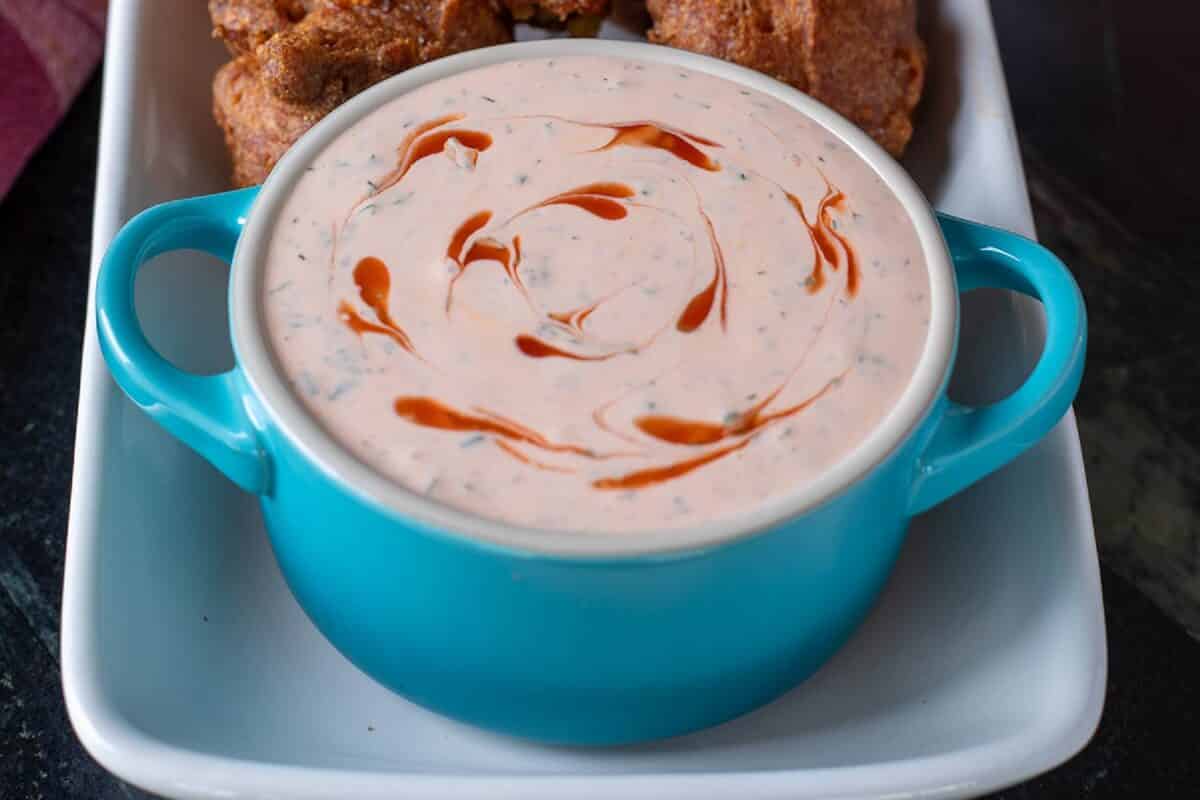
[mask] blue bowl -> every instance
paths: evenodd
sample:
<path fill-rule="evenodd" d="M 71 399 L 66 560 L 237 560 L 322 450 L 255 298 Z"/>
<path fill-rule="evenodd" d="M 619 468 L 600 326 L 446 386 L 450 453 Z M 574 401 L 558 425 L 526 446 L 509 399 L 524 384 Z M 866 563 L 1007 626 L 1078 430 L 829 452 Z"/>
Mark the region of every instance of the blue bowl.
<path fill-rule="evenodd" d="M 257 494 L 279 564 L 297 600 L 325 636 L 366 674 L 414 701 L 454 718 L 507 733 L 563 744 L 620 744 L 681 734 L 731 719 L 776 697 L 814 673 L 865 618 L 895 563 L 909 519 L 1005 464 L 1046 434 L 1069 407 L 1082 373 L 1087 323 L 1080 293 L 1061 261 L 1035 243 L 1015 235 L 932 212 L 904 171 L 863 134 L 827 108 L 769 78 L 717 60 L 641 43 L 551 41 L 473 51 L 408 71 L 356 97 L 314 128 L 283 158 L 264 187 L 171 202 L 144 211 L 122 228 L 103 259 L 96 295 L 100 342 L 114 378 L 135 403 L 244 489 Z M 910 386 L 877 432 L 804 492 L 751 510 L 736 521 L 628 536 L 536 530 L 480 519 L 409 494 L 357 462 L 308 417 L 274 366 L 262 333 L 259 307 L 262 251 L 279 204 L 316 151 L 370 110 L 420 84 L 498 61 L 583 53 L 666 62 L 732 79 L 788 102 L 837 134 L 875 169 L 912 215 L 929 269 L 932 305 L 929 344 Z M 230 317 L 237 365 L 224 375 L 185 374 L 160 357 L 147 343 L 134 312 L 133 284 L 141 264 L 159 253 L 183 248 L 204 250 L 231 262 Z M 1022 386 L 995 405 L 968 408 L 945 395 L 958 335 L 958 292 L 995 286 L 1037 297 L 1047 310 L 1047 338 L 1041 358 Z"/>

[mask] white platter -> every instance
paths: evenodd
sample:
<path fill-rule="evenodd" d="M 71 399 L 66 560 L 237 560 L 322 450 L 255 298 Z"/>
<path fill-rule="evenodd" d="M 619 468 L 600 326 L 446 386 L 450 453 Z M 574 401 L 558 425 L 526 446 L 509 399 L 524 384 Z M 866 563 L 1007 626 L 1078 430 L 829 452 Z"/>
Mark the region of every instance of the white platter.
<path fill-rule="evenodd" d="M 322 639 L 286 591 L 252 501 L 157 427 L 118 392 L 100 357 L 89 303 L 64 592 L 62 645 L 64 689 L 72 722 L 91 755 L 120 777 L 162 795 L 193 798 L 738 798 L 963 797 L 1014 783 L 1059 764 L 1087 743 L 1100 717 L 1106 674 L 1105 634 L 1093 530 L 1074 417 L 1069 415 L 1046 440 L 1009 467 L 915 523 L 894 576 L 864 628 L 820 673 L 776 703 L 717 729 L 651 746 L 603 750 L 550 748 L 491 735 L 435 716 L 389 693 L 358 672 Z M 208 37 L 204 3 L 114 0 L 110 18 L 92 268 L 121 222 L 153 202 L 223 189 L 228 171 L 219 136 L 209 114 L 209 76 L 224 54 Z M 932 58 L 930 85 L 907 164 L 936 206 L 946 211 L 1030 234 L 1032 223 L 1004 82 L 985 0 L 936 0 L 923 8 Z M 151 338 L 167 355 L 189 368 L 214 370 L 231 364 L 224 309 L 227 270 L 212 259 L 182 254 L 152 263 L 138 286 L 139 309 Z M 1044 324 L 1036 305 L 1003 293 L 968 297 L 956 390 L 961 399 L 996 397 L 1017 383 L 1039 348 Z"/>

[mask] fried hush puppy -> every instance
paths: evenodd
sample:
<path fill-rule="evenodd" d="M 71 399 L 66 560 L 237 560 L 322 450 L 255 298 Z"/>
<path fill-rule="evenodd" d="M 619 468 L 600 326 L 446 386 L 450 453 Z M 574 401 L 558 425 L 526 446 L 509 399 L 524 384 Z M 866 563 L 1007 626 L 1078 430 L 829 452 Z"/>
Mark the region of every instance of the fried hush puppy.
<path fill-rule="evenodd" d="M 354 94 L 383 79 L 418 64 L 461 51 L 511 41 L 511 31 L 495 0 L 307 0 L 298 3 L 281 0 L 213 0 L 209 7 L 215 23 L 214 34 L 224 39 L 233 51 L 243 53 L 216 72 L 213 85 L 214 116 L 222 128 L 234 163 L 234 184 L 244 186 L 260 183 L 287 148 L 316 122 Z"/>
<path fill-rule="evenodd" d="M 926 51 L 916 32 L 916 0 L 647 0 L 647 7 L 654 24 L 648 35 L 651 41 L 725 59 L 771 75 L 820 100 L 857 124 L 893 155 L 901 156 L 912 134 L 912 115 L 922 92 L 926 63 Z"/>
<path fill-rule="evenodd" d="M 235 57 L 250 52 L 276 34 L 286 30 L 298 22 L 318 4 L 319 0 L 209 0 L 209 10 L 213 25 L 213 36 L 222 40 Z"/>
<path fill-rule="evenodd" d="M 320 119 L 350 97 L 386 77 L 441 56 L 512 40 L 510 18 L 566 28 L 576 35 L 592 35 L 609 6 L 609 0 L 209 0 L 214 32 L 237 57 L 219 70 L 214 79 L 214 113 L 233 159 L 236 186 L 259 184 L 290 145 Z M 917 35 L 915 0 L 646 0 L 653 26 L 647 35 L 651 41 L 722 58 L 769 74 L 824 102 L 857 124 L 895 156 L 902 155 L 912 133 L 912 115 L 922 92 L 926 62 L 925 48 Z"/>
<path fill-rule="evenodd" d="M 502 0 L 505 6 L 511 14 L 514 20 L 549 27 L 565 27 L 572 36 L 594 36 L 608 11 L 609 0 Z"/>

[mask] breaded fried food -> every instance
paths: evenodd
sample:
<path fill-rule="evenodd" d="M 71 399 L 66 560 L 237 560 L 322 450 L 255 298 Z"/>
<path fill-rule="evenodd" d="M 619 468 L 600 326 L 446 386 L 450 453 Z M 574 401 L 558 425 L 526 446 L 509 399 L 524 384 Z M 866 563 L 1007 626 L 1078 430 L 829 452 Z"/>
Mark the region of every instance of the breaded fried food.
<path fill-rule="evenodd" d="M 647 34 L 652 41 L 725 59 L 771 75 L 820 100 L 857 124 L 893 155 L 901 156 L 912 134 L 912 115 L 923 89 L 927 52 L 916 31 L 916 0 L 647 0 L 647 8 L 655 25 Z"/>
<path fill-rule="evenodd" d="M 494 0 L 313 0 L 311 12 L 220 69 L 214 79 L 214 115 L 223 132 L 234 163 L 234 182 L 241 187 L 261 182 L 284 151 L 312 125 L 350 97 L 377 82 L 410 67 L 451 53 L 511 41 L 511 31 Z"/>
<path fill-rule="evenodd" d="M 289 103 L 274 96 L 262 78 L 260 65 L 254 54 L 250 53 L 239 57 L 221 67 L 216 74 L 213 85 L 213 110 L 215 119 L 224 132 L 225 142 L 233 163 L 233 184 L 239 187 L 254 185 L 263 181 L 279 158 L 298 138 L 340 102 L 333 95 L 327 103 Z"/>
<path fill-rule="evenodd" d="M 608 10 L 609 0 L 502 0 L 517 21 L 527 21 L 537 19 L 552 19 L 562 22 L 575 15 L 594 16 L 602 16 Z"/>
<path fill-rule="evenodd" d="M 272 37 L 256 50 L 264 78 L 277 98 L 297 102 L 325 101 L 332 86 L 348 97 L 386 77 L 441 56 L 511 40 L 511 33 L 492 0 L 324 0 L 298 24 Z"/>
<path fill-rule="evenodd" d="M 213 36 L 224 41 L 231 52 L 236 56 L 250 52 L 276 34 L 288 29 L 301 20 L 320 0 L 209 0 L 209 10 L 213 25 Z"/>
<path fill-rule="evenodd" d="M 533 25 L 555 29 L 565 28 L 572 37 L 591 37 L 597 34 L 609 8 L 609 0 L 501 0 L 517 22 L 527 22 Z"/>

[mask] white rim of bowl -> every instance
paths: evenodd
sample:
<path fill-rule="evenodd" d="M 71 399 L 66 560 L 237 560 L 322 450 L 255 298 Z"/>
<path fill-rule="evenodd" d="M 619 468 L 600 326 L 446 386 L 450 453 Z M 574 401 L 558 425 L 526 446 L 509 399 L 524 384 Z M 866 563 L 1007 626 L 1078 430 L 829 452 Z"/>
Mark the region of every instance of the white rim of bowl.
<path fill-rule="evenodd" d="M 502 45 L 465 52 L 412 68 L 355 96 L 314 126 L 280 160 L 256 198 L 235 252 L 230 291 L 232 340 L 245 378 L 284 436 L 319 470 L 370 506 L 404 522 L 420 522 L 443 533 L 478 544 L 500 545 L 536 556 L 614 558 L 688 551 L 724 544 L 769 530 L 838 496 L 886 459 L 919 425 L 944 387 L 955 345 L 958 316 L 957 286 L 946 245 L 927 201 L 905 170 L 861 130 L 829 108 L 774 78 L 710 57 L 642 42 L 554 39 Z M 922 248 L 929 280 L 931 317 L 925 346 L 915 372 L 896 405 L 861 443 L 817 479 L 794 492 L 772 497 L 741 514 L 687 527 L 629 533 L 556 530 L 519 526 L 463 511 L 424 497 L 387 479 L 347 451 L 305 410 L 286 382 L 267 344 L 261 316 L 261 267 L 277 212 L 305 167 L 343 131 L 379 106 L 418 87 L 462 72 L 509 61 L 574 56 L 603 56 L 679 66 L 743 85 L 794 107 L 833 133 L 877 173 L 908 213 Z"/>

